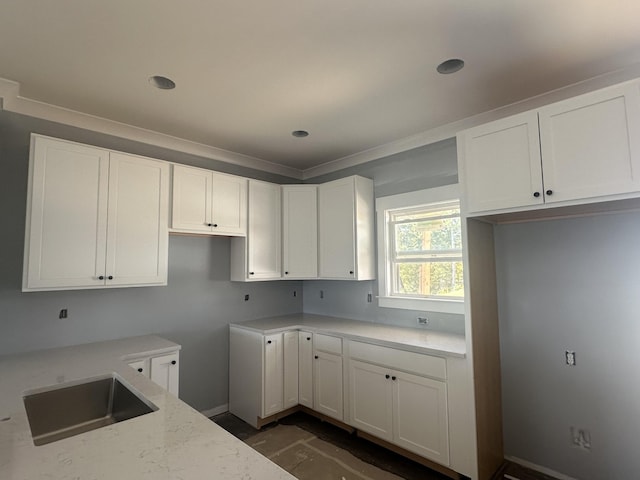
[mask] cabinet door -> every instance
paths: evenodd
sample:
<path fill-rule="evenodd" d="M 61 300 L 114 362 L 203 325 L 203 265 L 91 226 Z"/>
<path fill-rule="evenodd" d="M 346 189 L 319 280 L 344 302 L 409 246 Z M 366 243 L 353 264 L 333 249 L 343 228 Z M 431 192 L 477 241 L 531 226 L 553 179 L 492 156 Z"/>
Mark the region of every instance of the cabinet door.
<path fill-rule="evenodd" d="M 179 392 L 179 355 L 177 352 L 170 354 L 151 358 L 151 380 L 165 389 L 177 397 Z"/>
<path fill-rule="evenodd" d="M 354 360 L 349 360 L 349 424 L 361 430 L 388 441 L 393 441 L 392 415 L 393 399 L 393 382 L 391 378 L 390 369 Z"/>
<path fill-rule="evenodd" d="M 313 409 L 313 334 L 310 332 L 298 331 L 299 339 L 298 345 L 299 349 L 299 381 L 298 385 L 299 403 L 300 404 Z"/>
<path fill-rule="evenodd" d="M 201 232 L 211 232 L 212 180 L 212 172 L 196 168 L 175 165 L 173 166 L 172 228 L 186 231 Z"/>
<path fill-rule="evenodd" d="M 263 396 L 263 409 L 262 416 L 263 418 L 283 410 L 283 333 L 264 336 L 264 355 Z"/>
<path fill-rule="evenodd" d="M 167 281 L 168 246 L 168 214 L 169 166 L 166 162 L 112 152 L 110 162 L 106 268 L 107 286 L 126 285 L 166 285 Z"/>
<path fill-rule="evenodd" d="M 449 465 L 448 417 L 446 383 L 401 372 L 393 372 L 394 402 L 394 443 L 408 450 L 435 461 L 443 465 Z"/>
<path fill-rule="evenodd" d="M 316 278 L 318 273 L 317 266 L 318 252 L 317 189 L 315 185 L 282 186 L 283 202 L 283 278 Z"/>
<path fill-rule="evenodd" d="M 319 277 L 324 278 L 355 279 L 355 220 L 354 216 L 355 206 L 354 181 L 352 177 L 329 182 L 318 186 L 319 245 Z"/>
<path fill-rule="evenodd" d="M 544 200 L 542 188 L 542 171 L 540 155 L 540 144 L 538 132 L 538 118 L 536 112 L 527 112 L 483 125 L 463 132 L 458 138 L 460 178 L 466 194 L 466 210 L 471 213 L 542 204 Z"/>
<path fill-rule="evenodd" d="M 247 260 L 248 276 L 249 280 L 268 279 L 279 279 L 281 275 L 281 213 L 280 186 L 260 181 L 249 180 L 249 201 L 247 247 L 248 262 Z"/>
<path fill-rule="evenodd" d="M 247 179 L 240 177 L 213 172 L 212 179 L 212 200 L 211 215 L 212 233 L 237 236 L 242 236 L 246 235 L 247 227 Z"/>
<path fill-rule="evenodd" d="M 545 197 L 546 203 L 640 191 L 640 89 L 637 83 L 614 87 L 591 93 L 545 107 L 539 111 Z"/>
<path fill-rule="evenodd" d="M 298 345 L 299 331 L 292 331 L 283 333 L 284 382 L 284 399 L 283 410 L 299 404 L 298 386 L 298 376 L 299 366 Z"/>
<path fill-rule="evenodd" d="M 150 375 L 150 371 L 149 360 L 147 359 L 142 359 L 137 361 L 129 362 L 128 364 L 131 368 L 135 369 L 137 372 L 142 374 L 149 379 Z"/>
<path fill-rule="evenodd" d="M 109 158 L 108 151 L 86 146 L 33 135 L 32 143 L 25 243 L 23 290 L 54 289 L 104 285 L 107 223 Z"/>
<path fill-rule="evenodd" d="M 316 351 L 314 357 L 314 409 L 319 412 L 342 421 L 343 419 L 343 383 L 342 356 Z"/>

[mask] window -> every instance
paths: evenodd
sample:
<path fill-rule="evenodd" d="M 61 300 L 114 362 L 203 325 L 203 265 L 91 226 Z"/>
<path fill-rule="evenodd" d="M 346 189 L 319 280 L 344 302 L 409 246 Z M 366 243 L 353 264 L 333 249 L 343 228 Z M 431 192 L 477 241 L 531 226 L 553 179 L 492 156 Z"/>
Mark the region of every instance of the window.
<path fill-rule="evenodd" d="M 464 313 L 464 291 L 461 224 L 458 185 L 442 187 L 380 198 L 376 201 L 378 237 L 379 306 L 454 313 Z"/>

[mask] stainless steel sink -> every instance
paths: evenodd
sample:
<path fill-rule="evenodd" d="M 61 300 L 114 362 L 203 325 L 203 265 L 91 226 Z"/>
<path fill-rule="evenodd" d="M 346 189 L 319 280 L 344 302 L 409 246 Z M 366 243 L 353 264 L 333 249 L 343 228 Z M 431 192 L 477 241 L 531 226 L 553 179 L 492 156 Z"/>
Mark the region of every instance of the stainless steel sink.
<path fill-rule="evenodd" d="M 157 407 L 128 385 L 116 373 L 82 381 L 59 385 L 45 389 L 32 390 L 23 397 L 34 443 L 37 446 L 46 444 L 156 411 Z"/>

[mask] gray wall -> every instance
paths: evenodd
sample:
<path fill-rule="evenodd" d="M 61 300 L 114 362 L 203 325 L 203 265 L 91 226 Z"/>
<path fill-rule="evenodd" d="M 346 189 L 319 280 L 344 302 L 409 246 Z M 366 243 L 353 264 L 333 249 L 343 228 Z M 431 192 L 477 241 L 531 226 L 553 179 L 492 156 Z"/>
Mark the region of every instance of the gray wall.
<path fill-rule="evenodd" d="M 456 183 L 457 179 L 457 157 L 455 139 L 450 139 L 363 164 L 309 180 L 310 183 L 320 183 L 350 175 L 357 174 L 373 179 L 375 198 Z M 304 281 L 304 312 L 314 313 L 417 328 L 417 316 L 425 316 L 425 312 L 378 307 L 375 297 L 378 292 L 377 281 Z M 427 329 L 460 333 L 464 333 L 464 317 L 460 315 L 453 315 L 438 313 L 427 313 L 430 323 Z M 373 293 L 373 302 L 367 303 L 367 293 Z M 320 298 L 320 291 L 323 291 L 324 298 Z"/>
<path fill-rule="evenodd" d="M 284 183 L 292 180 L 161 149 L 18 115 L 0 111 L 0 233 L 0 354 L 5 354 L 152 333 L 159 334 L 182 345 L 180 396 L 194 408 L 202 410 L 226 404 L 228 395 L 228 323 L 271 315 L 300 312 L 302 308 L 301 296 L 293 297 L 293 290 L 302 291 L 301 282 L 266 282 L 246 284 L 229 282 L 229 238 L 171 236 L 169 244 L 169 286 L 78 291 L 21 293 L 21 285 L 30 131 L 114 149 Z M 68 308 L 69 319 L 57 319 L 61 308 Z M 244 302 L 245 293 L 250 294 L 250 301 Z"/>
<path fill-rule="evenodd" d="M 499 226 L 495 227 L 500 316 L 505 453 L 580 479 L 621 479 L 640 478 L 640 459 L 637 442 L 640 425 L 639 343 L 640 339 L 640 213 L 635 212 Z M 591 431 L 592 450 L 589 454 L 570 445 L 570 425 Z M 577 362 L 575 368 L 565 365 L 565 350 L 575 350 Z"/>

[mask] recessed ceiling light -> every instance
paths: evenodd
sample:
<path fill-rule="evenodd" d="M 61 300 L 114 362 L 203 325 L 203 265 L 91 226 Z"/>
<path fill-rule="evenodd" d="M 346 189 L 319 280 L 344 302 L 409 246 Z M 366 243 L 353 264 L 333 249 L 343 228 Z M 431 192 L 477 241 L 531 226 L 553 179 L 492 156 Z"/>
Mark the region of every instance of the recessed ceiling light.
<path fill-rule="evenodd" d="M 450 59 L 443 62 L 437 66 L 438 73 L 443 74 L 449 74 L 454 73 L 460 70 L 464 67 L 464 61 L 460 59 Z"/>
<path fill-rule="evenodd" d="M 156 75 L 148 78 L 150 83 L 157 88 L 167 90 L 174 89 L 176 86 L 175 82 L 168 78 L 163 76 Z"/>
<path fill-rule="evenodd" d="M 309 132 L 304 130 L 296 130 L 292 132 L 293 137 L 302 138 L 309 136 Z"/>

